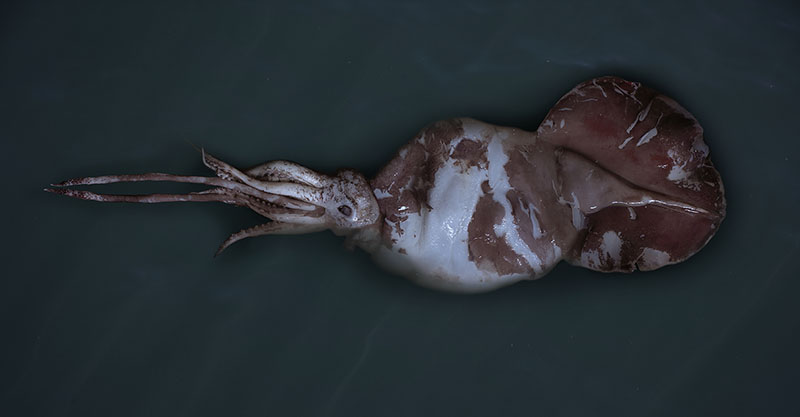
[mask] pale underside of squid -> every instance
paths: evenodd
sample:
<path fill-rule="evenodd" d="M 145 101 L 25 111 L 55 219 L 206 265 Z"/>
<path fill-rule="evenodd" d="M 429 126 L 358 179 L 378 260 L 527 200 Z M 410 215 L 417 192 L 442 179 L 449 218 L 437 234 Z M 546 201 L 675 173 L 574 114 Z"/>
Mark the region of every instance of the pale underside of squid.
<path fill-rule="evenodd" d="M 307 233 L 328 230 L 346 237 L 348 246 L 357 246 L 372 254 L 381 265 L 426 287 L 459 292 L 484 292 L 522 280 L 542 277 L 561 260 L 602 272 L 650 270 L 685 260 L 702 248 L 715 233 L 726 213 L 722 180 L 709 159 L 702 128 L 692 115 L 672 100 L 640 84 L 613 77 L 601 77 L 580 84 L 559 100 L 536 132 L 492 125 L 464 117 L 433 123 L 422 130 L 370 181 L 356 171 L 345 169 L 330 177 L 289 161 L 273 161 L 242 171 L 203 152 L 203 163 L 216 173 L 216 177 L 185 176 L 157 173 L 78 178 L 55 184 L 50 192 L 93 201 L 151 203 L 185 201 L 215 201 L 247 207 L 271 221 L 233 234 L 220 246 L 218 253 L 240 239 L 263 235 Z M 184 194 L 116 195 L 95 193 L 68 187 L 136 181 L 169 181 L 209 185 L 206 191 Z"/>

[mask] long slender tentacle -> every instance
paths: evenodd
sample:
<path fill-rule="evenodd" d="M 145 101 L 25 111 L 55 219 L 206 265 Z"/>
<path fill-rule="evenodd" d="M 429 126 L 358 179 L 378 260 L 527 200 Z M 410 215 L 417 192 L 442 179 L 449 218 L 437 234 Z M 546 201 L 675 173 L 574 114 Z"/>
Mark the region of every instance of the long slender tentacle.
<path fill-rule="evenodd" d="M 232 234 L 220 247 L 217 254 L 235 242 L 248 237 L 275 234 L 300 234 L 326 230 L 330 225 L 330 220 L 325 216 L 326 208 L 322 205 L 325 201 L 325 189 L 330 183 L 331 179 L 294 163 L 278 161 L 261 165 L 245 173 L 207 154 L 201 149 L 204 164 L 215 172 L 218 177 L 190 176 L 159 173 L 133 174 L 75 178 L 53 185 L 44 191 L 80 199 L 104 202 L 151 203 L 178 202 L 220 202 L 246 207 L 273 221 Z M 145 181 L 164 181 L 207 185 L 211 189 L 183 194 L 142 194 L 138 195 L 116 194 L 107 194 L 75 189 L 69 187 Z"/>
<path fill-rule="evenodd" d="M 322 201 L 322 190 L 318 188 L 306 185 L 289 182 L 274 182 L 262 181 L 251 177 L 241 171 L 214 157 L 207 153 L 203 152 L 203 161 L 209 168 L 215 171 L 219 177 L 228 180 L 237 180 L 254 188 L 264 192 L 307 201 Z"/>
<path fill-rule="evenodd" d="M 187 176 L 162 173 L 147 173 L 145 174 L 135 174 L 113 175 L 73 178 L 59 183 L 51 184 L 52 186 L 63 187 L 82 185 L 92 185 L 107 184 L 123 182 L 167 181 L 185 183 L 190 183 L 223 186 L 228 186 L 230 181 L 223 180 L 218 178 L 201 176 Z"/>
<path fill-rule="evenodd" d="M 264 201 L 254 197 L 219 187 L 216 187 L 211 189 L 202 191 L 196 194 L 213 194 L 229 196 L 233 200 L 237 201 L 239 205 L 245 206 L 257 213 L 272 220 L 279 221 L 280 219 L 276 216 L 285 215 L 307 216 L 313 218 L 323 216 L 325 209 L 320 207 L 313 211 L 300 211 Z"/>
<path fill-rule="evenodd" d="M 243 194 L 249 195 L 267 202 L 293 209 L 311 211 L 317 210 L 319 206 L 282 195 L 272 194 L 235 181 L 220 178 L 197 176 L 184 176 L 160 173 L 146 173 L 148 174 L 125 175 L 116 175 L 76 178 L 52 185 L 56 187 L 65 187 L 81 185 L 90 185 L 107 184 L 123 182 L 162 181 L 202 184 L 225 188 Z M 91 197 L 106 194 L 73 191 L 68 192 L 61 192 L 61 194 L 79 198 L 100 201 L 113 201 L 111 200 L 103 200 Z M 183 200 L 175 199 L 171 200 L 156 201 L 158 202 L 177 201 L 217 201 L 215 200 Z M 130 200 L 114 200 L 117 201 L 145 202 Z"/>
<path fill-rule="evenodd" d="M 296 212 L 284 213 L 271 213 L 267 217 L 275 221 L 280 222 L 296 224 L 307 224 L 311 225 L 316 224 L 326 224 L 326 219 L 321 215 L 325 212 L 322 209 L 317 216 L 310 216 L 307 212 L 301 213 Z"/>
<path fill-rule="evenodd" d="M 325 230 L 326 226 L 319 224 L 296 224 L 273 221 L 242 230 L 231 235 L 221 244 L 215 254 L 217 256 L 224 251 L 227 247 L 240 240 L 247 238 L 265 235 L 273 235 L 280 234 L 285 235 L 310 233 Z"/>
<path fill-rule="evenodd" d="M 247 175 L 257 179 L 276 182 L 295 182 L 319 188 L 324 187 L 327 182 L 327 178 L 323 175 L 296 163 L 288 161 L 278 160 L 264 163 L 251 168 L 245 171 Z"/>
<path fill-rule="evenodd" d="M 63 195 L 84 200 L 103 202 L 163 203 L 168 202 L 220 202 L 238 205 L 245 205 L 245 203 L 222 194 L 207 194 L 201 193 L 179 194 L 155 194 L 133 195 L 100 194 L 82 190 L 66 189 L 52 189 L 48 188 L 43 190 L 55 194 Z"/>

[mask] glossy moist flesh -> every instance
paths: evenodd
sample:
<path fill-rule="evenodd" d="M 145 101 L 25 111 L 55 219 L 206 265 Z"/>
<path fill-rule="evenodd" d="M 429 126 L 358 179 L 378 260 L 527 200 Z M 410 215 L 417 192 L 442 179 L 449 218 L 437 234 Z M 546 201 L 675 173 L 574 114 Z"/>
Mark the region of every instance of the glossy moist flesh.
<path fill-rule="evenodd" d="M 601 271 L 649 270 L 684 260 L 700 249 L 712 236 L 724 216 L 725 206 L 721 178 L 710 162 L 699 124 L 688 112 L 672 100 L 638 84 L 609 76 L 585 82 L 566 94 L 552 109 L 536 133 L 496 126 L 470 119 L 454 119 L 435 123 L 422 130 L 371 182 L 383 216 L 380 245 L 369 247 L 380 262 L 426 286 L 457 291 L 485 291 L 524 279 L 541 277 L 561 260 Z"/>

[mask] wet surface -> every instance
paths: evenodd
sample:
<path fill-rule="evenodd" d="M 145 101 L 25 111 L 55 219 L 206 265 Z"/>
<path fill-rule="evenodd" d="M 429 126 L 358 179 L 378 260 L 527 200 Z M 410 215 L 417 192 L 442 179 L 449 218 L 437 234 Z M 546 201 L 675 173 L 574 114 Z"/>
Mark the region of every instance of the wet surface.
<path fill-rule="evenodd" d="M 800 148 L 795 127 L 800 63 L 800 8 L 790 2 L 716 2 L 638 6 L 614 2 L 565 4 L 467 2 L 460 7 L 380 1 L 279 6 L 256 3 L 209 5 L 27 2 L 3 6 L 0 42 L 4 151 L 0 159 L 8 175 L 3 210 L 4 273 L 1 282 L 0 414 L 39 416 L 132 415 L 656 415 L 798 415 L 796 377 L 800 368 L 800 321 L 798 268 Z M 348 252 L 332 234 L 252 239 L 238 243 L 215 260 L 212 253 L 228 234 L 262 220 L 247 210 L 218 205 L 109 206 L 42 193 L 49 183 L 78 176 L 163 171 L 191 175 L 207 174 L 189 141 L 240 167 L 283 158 L 329 173 L 348 165 L 371 177 L 424 125 L 460 115 L 534 131 L 563 93 L 586 79 L 609 74 L 638 81 L 676 100 L 697 118 L 726 187 L 727 216 L 709 245 L 686 262 L 647 273 L 604 274 L 561 264 L 545 278 L 473 297 L 430 291 L 383 271 L 362 252 Z M 162 184 L 119 184 L 104 189 L 115 192 L 181 192 L 197 188 Z"/>

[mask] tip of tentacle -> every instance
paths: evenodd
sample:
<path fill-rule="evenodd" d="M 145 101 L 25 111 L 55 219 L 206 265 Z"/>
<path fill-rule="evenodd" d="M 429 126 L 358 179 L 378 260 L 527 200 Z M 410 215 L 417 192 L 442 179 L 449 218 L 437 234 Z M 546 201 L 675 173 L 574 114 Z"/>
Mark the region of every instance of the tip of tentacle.
<path fill-rule="evenodd" d="M 88 185 L 105 184 L 111 182 L 119 182 L 118 176 L 112 176 L 85 177 L 81 177 L 69 179 L 58 183 L 53 183 L 49 186 L 56 187 L 67 187 L 83 185 Z"/>
<path fill-rule="evenodd" d="M 231 235 L 218 247 L 213 256 L 214 258 L 218 257 L 221 253 L 231 245 L 237 241 L 240 240 L 237 236 L 238 234 L 243 232 L 238 232 L 240 233 L 235 233 Z"/>
<path fill-rule="evenodd" d="M 200 148 L 199 150 L 201 154 L 201 158 L 204 165 L 208 168 L 216 172 L 218 176 L 220 175 L 219 171 L 219 167 L 218 160 L 212 156 L 207 153 L 204 148 Z"/>
<path fill-rule="evenodd" d="M 266 227 L 263 225 L 247 228 L 240 231 L 232 234 L 219 246 L 214 255 L 214 259 L 218 256 L 226 249 L 233 244 L 241 240 L 250 236 L 257 236 L 259 233 L 259 229 Z M 267 223 L 268 225 L 272 225 L 271 223 Z"/>
<path fill-rule="evenodd" d="M 77 185 L 81 185 L 79 179 L 71 179 L 57 183 L 51 183 L 50 186 L 55 187 L 64 187 Z M 50 189 L 45 189 L 45 191 L 51 192 L 53 191 L 47 191 Z"/>
<path fill-rule="evenodd" d="M 223 162 L 206 152 L 204 148 L 200 148 L 200 150 L 202 161 L 206 167 L 217 172 L 218 175 L 220 175 L 219 171 L 222 168 Z"/>
<path fill-rule="evenodd" d="M 218 257 L 221 253 L 231 245 L 236 242 L 246 237 L 247 237 L 248 230 L 254 229 L 252 228 L 248 229 L 244 229 L 238 232 L 232 234 L 224 241 L 220 245 L 215 252 L 213 256 L 214 258 Z"/>
<path fill-rule="evenodd" d="M 52 193 L 62 195 L 67 194 L 65 193 L 70 190 L 65 189 L 58 189 L 48 188 L 44 188 L 43 191 L 50 193 Z M 51 186 L 58 186 L 60 185 L 51 184 Z"/>
<path fill-rule="evenodd" d="M 202 153 L 203 152 L 203 148 L 198 146 L 188 139 L 184 139 L 184 141 L 197 151 Z"/>
<path fill-rule="evenodd" d="M 62 189 L 44 188 L 43 191 L 59 195 L 62 195 L 75 198 L 87 200 L 96 200 L 94 193 L 79 190 L 67 189 Z"/>

